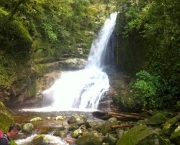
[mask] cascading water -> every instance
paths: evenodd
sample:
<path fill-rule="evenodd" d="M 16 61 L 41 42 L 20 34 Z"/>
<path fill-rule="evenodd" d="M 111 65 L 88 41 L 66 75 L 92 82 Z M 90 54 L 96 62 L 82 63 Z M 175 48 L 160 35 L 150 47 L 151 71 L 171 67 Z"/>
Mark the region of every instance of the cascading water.
<path fill-rule="evenodd" d="M 88 62 L 85 68 L 85 69 L 77 71 L 71 72 L 64 72 L 61 74 L 61 78 L 57 80 L 53 86 L 49 89 L 44 91 L 43 94 L 44 100 L 44 104 L 47 104 L 47 100 L 50 107 L 48 110 L 52 109 L 53 110 L 60 110 L 58 111 L 67 110 L 73 110 L 78 109 L 83 110 L 87 109 L 96 110 L 98 107 L 99 101 L 103 96 L 103 95 L 109 88 L 109 82 L 107 74 L 103 71 L 103 64 L 102 60 L 104 60 L 106 47 L 108 43 L 110 37 L 113 31 L 115 25 L 117 13 L 112 13 L 114 14 L 111 14 L 109 19 L 106 20 L 104 25 L 99 33 L 97 38 L 93 41 L 88 59 Z"/>

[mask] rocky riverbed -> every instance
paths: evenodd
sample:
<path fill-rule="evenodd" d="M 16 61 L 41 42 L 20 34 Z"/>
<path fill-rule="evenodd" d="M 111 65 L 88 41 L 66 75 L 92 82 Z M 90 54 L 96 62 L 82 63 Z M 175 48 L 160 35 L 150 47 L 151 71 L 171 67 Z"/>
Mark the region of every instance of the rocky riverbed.
<path fill-rule="evenodd" d="M 177 138 L 173 138 L 173 134 L 177 131 L 179 127 L 177 124 L 173 126 L 174 131 L 171 131 L 172 135 L 168 135 L 168 130 L 164 131 L 164 126 L 168 120 L 162 113 L 158 113 L 146 119 L 133 121 L 131 118 L 129 121 L 122 121 L 114 116 L 104 120 L 93 117 L 92 112 L 67 111 L 51 112 L 33 112 L 17 111 L 16 109 L 14 116 L 16 123 L 20 124 L 22 131 L 16 141 L 17 145 L 47 145 L 45 144 L 52 145 L 144 145 L 148 144 L 157 145 L 178 145 Z"/>

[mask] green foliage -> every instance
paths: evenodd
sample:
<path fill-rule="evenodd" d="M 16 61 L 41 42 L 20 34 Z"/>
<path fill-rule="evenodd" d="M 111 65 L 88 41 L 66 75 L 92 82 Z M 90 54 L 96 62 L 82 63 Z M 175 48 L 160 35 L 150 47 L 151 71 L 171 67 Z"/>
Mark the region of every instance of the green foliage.
<path fill-rule="evenodd" d="M 142 63 L 140 68 L 138 67 L 139 70 L 145 70 L 158 77 L 158 88 L 154 89 L 155 82 L 150 83 L 149 81 L 142 79 L 137 81 L 134 86 L 139 95 L 144 95 L 145 106 L 149 102 L 157 107 L 165 107 L 170 106 L 180 99 L 179 97 L 180 91 L 180 77 L 179 73 L 180 69 L 180 46 L 179 48 L 180 36 L 179 37 L 180 29 L 179 25 L 180 15 L 180 4 L 178 0 L 151 0 L 147 1 L 137 0 L 130 0 L 122 1 L 119 0 L 117 5 L 120 11 L 124 12 L 123 20 L 119 21 L 123 24 L 123 29 L 120 24 L 117 30 L 121 32 L 119 33 L 130 40 L 135 37 L 141 37 L 142 41 L 137 41 L 137 43 L 141 43 L 143 40 L 147 44 L 145 45 L 140 45 L 137 48 L 133 47 L 132 52 L 134 54 L 134 51 L 138 51 L 143 49 L 142 57 L 145 58 Z M 121 54 L 118 52 L 122 52 L 122 45 L 119 45 L 117 49 L 118 54 Z M 125 53 L 130 50 L 125 49 L 123 53 Z M 155 94 L 156 98 L 152 97 Z M 149 100 L 146 98 L 152 98 Z M 135 55 L 134 55 L 136 57 L 140 57 Z M 121 59 L 119 56 L 118 59 Z M 126 38 L 122 38 L 123 40 Z M 119 60 L 117 61 L 119 64 Z M 122 64 L 119 66 L 123 66 Z M 141 47 L 141 49 L 138 48 Z"/>
<path fill-rule="evenodd" d="M 172 79 L 167 81 L 161 79 L 163 78 L 158 75 L 152 75 L 147 72 L 143 70 L 143 71 L 138 72 L 136 75 L 136 79 L 134 83 L 132 84 L 131 89 L 130 91 L 132 96 L 128 99 L 137 100 L 139 100 L 144 107 L 147 108 L 156 108 L 171 107 L 173 103 L 174 105 L 176 101 L 177 100 L 173 100 L 175 95 L 179 94 L 179 87 L 175 85 L 174 87 L 175 82 Z"/>
<path fill-rule="evenodd" d="M 23 67 L 31 67 L 31 65 L 35 68 L 37 68 L 36 72 L 39 72 L 39 68 L 36 67 L 36 63 L 53 62 L 51 61 L 59 60 L 63 55 L 70 56 L 74 56 L 83 57 L 85 53 L 87 54 L 92 40 L 93 32 L 91 35 L 87 35 L 86 36 L 87 32 L 92 32 L 97 29 L 101 26 L 103 21 L 100 17 L 102 17 L 105 10 L 104 6 L 102 7 L 95 1 L 93 5 L 89 0 L 55 0 L 51 1 L 41 0 L 9 0 L 7 1 L 0 1 L 0 28 L 1 26 L 0 35 L 0 88 L 5 88 L 11 85 L 16 78 Z M 79 48 L 79 44 L 84 44 L 82 48 L 82 54 L 78 54 L 77 48 Z"/>
<path fill-rule="evenodd" d="M 144 70 L 139 72 L 136 75 L 137 78 L 135 82 L 132 86 L 132 90 L 131 91 L 133 100 L 134 99 L 138 99 L 142 102 L 144 107 L 154 107 L 158 104 L 156 104 L 156 99 L 157 91 L 159 84 L 159 78 L 151 75 L 147 72 Z"/>
<path fill-rule="evenodd" d="M 11 67 L 12 65 L 13 66 L 15 67 L 15 63 L 13 62 L 11 58 L 6 55 L 4 55 L 0 54 L 0 63 L 1 61 L 0 66 L 0 88 L 5 88 L 9 86 L 10 86 L 10 84 L 14 81 L 15 71 L 14 69 L 16 68 L 13 69 L 12 71 Z M 9 65 L 11 64 L 11 66 Z"/>

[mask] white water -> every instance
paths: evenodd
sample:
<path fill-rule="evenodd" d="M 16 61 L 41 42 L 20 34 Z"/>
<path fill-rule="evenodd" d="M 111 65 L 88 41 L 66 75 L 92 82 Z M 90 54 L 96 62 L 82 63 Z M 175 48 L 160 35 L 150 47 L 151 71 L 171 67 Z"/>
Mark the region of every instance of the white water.
<path fill-rule="evenodd" d="M 53 136 L 49 134 L 47 134 L 44 136 L 48 139 L 49 143 L 49 144 L 54 145 L 69 145 L 69 143 L 68 143 L 60 138 L 60 137 Z M 19 139 L 15 140 L 16 144 L 21 145 L 32 145 L 32 140 L 33 140 L 36 135 L 37 137 L 37 134 L 33 134 L 35 135 L 31 135 L 31 136 L 24 139 Z"/>
<path fill-rule="evenodd" d="M 99 101 L 103 96 L 106 91 L 108 91 L 109 87 L 109 80 L 107 75 L 103 70 L 103 65 L 102 60 L 105 55 L 104 53 L 109 39 L 114 29 L 117 13 L 110 14 L 110 18 L 105 21 L 104 25 L 100 31 L 97 38 L 93 40 L 93 41 L 88 59 L 88 61 L 87 65 L 84 70 L 75 71 L 71 72 L 63 72 L 60 77 L 54 84 L 50 89 L 44 91 L 43 93 L 43 97 L 46 98 L 45 103 L 44 101 L 45 105 L 47 100 L 48 100 L 53 103 L 47 107 L 31 109 L 31 111 L 56 111 L 79 110 L 81 111 L 86 110 L 97 110 L 98 108 Z M 27 111 L 30 109 L 23 109 Z"/>

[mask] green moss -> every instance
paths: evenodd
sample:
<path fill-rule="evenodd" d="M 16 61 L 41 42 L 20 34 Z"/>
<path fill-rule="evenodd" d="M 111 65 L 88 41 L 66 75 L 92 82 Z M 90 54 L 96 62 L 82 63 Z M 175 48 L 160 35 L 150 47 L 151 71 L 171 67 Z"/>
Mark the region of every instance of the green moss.
<path fill-rule="evenodd" d="M 96 133 L 89 132 L 91 133 L 87 133 L 87 134 L 83 136 L 78 138 L 75 142 L 77 145 L 102 145 L 102 138 L 97 135 L 96 134 Z"/>
<path fill-rule="evenodd" d="M 14 140 L 11 140 L 10 143 L 12 145 L 17 145 Z"/>
<path fill-rule="evenodd" d="M 166 122 L 163 127 L 163 131 L 166 131 L 170 129 L 180 118 L 180 112 L 178 115 L 172 118 L 167 121 Z"/>
<path fill-rule="evenodd" d="M 0 15 L 8 15 L 8 12 L 4 10 L 0 7 Z"/>
<path fill-rule="evenodd" d="M 160 124 L 165 122 L 166 120 L 166 118 L 162 113 L 158 113 L 156 114 L 149 119 L 148 123 L 155 124 Z"/>
<path fill-rule="evenodd" d="M 122 138 L 118 141 L 117 145 L 121 144 L 126 145 L 133 145 L 135 144 L 143 138 L 151 134 L 152 134 L 152 129 L 148 128 L 144 125 L 140 126 L 136 126 L 131 129 L 131 130 L 121 137 Z M 130 137 L 132 138 L 129 138 Z"/>
<path fill-rule="evenodd" d="M 174 139 L 178 137 L 180 137 L 180 129 L 179 131 L 175 132 L 171 135 L 170 139 Z"/>
<path fill-rule="evenodd" d="M 101 127 L 101 128 L 100 132 L 105 135 L 108 133 L 113 131 L 111 126 L 114 125 L 118 125 L 118 122 L 116 118 L 110 118 L 109 120 L 104 123 Z"/>
<path fill-rule="evenodd" d="M 155 144 L 158 140 L 159 144 L 160 145 L 166 145 L 166 144 L 158 135 L 154 133 L 153 129 L 144 125 L 140 126 L 136 126 L 134 127 L 125 134 L 118 140 L 116 145 L 150 145 Z"/>
<path fill-rule="evenodd" d="M 31 84 L 31 85 L 28 90 L 29 95 L 28 93 L 29 96 L 34 96 L 36 93 L 36 84 L 35 83 Z"/>
<path fill-rule="evenodd" d="M 0 130 L 1 128 L 3 132 L 7 132 L 9 128 L 10 125 L 14 123 L 14 118 L 13 118 L 11 110 L 9 110 L 1 101 L 0 104 Z"/>
<path fill-rule="evenodd" d="M 177 131 L 171 134 L 170 139 L 174 144 L 179 145 L 180 145 L 180 130 Z"/>
<path fill-rule="evenodd" d="M 40 65 L 36 65 L 36 75 L 38 76 L 42 76 L 44 74 L 49 72 L 49 68 L 48 68 L 47 64 L 38 64 Z"/>

